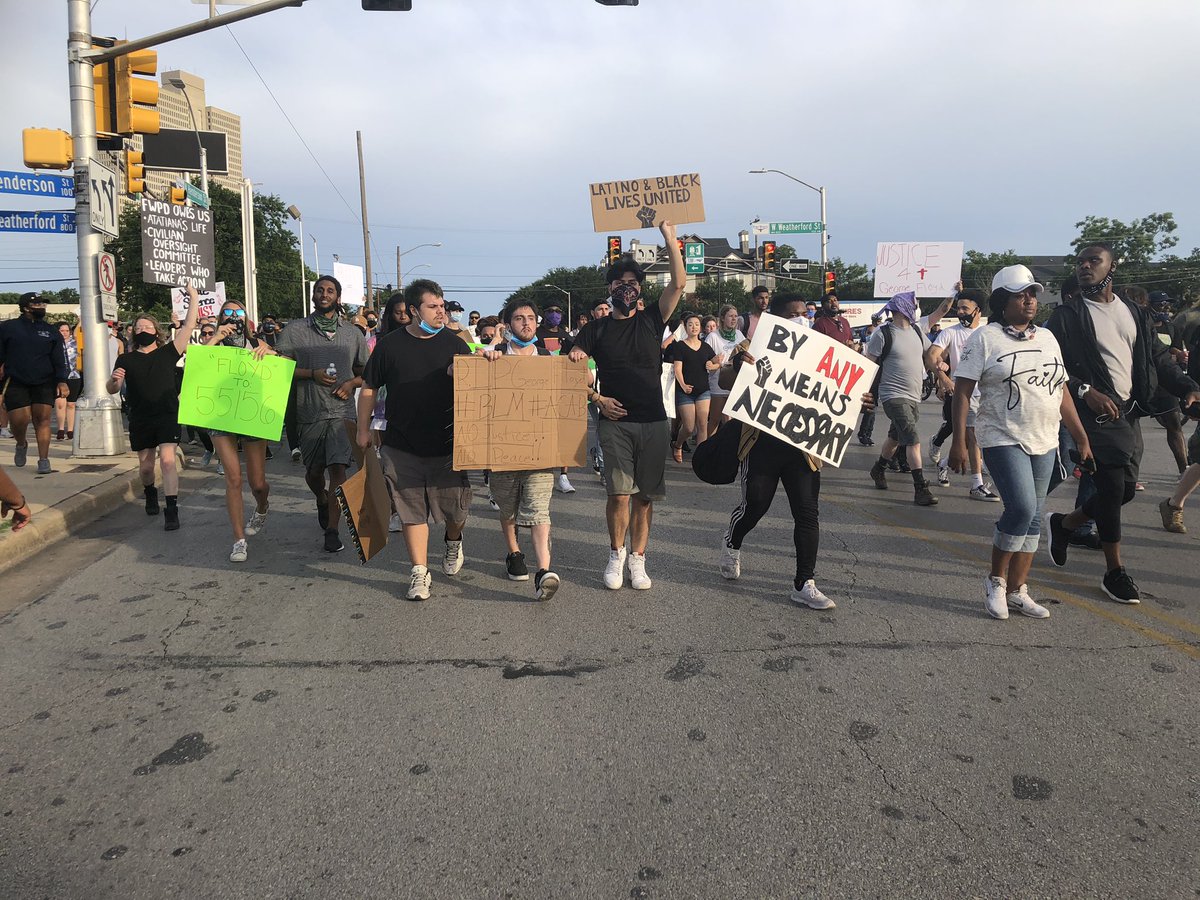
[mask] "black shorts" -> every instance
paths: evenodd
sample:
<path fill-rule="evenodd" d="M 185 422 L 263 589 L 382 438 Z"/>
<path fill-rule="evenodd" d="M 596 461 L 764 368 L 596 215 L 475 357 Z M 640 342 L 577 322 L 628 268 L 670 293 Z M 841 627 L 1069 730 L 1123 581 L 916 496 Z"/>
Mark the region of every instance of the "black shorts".
<path fill-rule="evenodd" d="M 83 382 L 82 378 L 69 378 L 66 382 L 68 386 L 68 394 L 66 399 L 68 403 L 75 403 L 81 394 Z"/>
<path fill-rule="evenodd" d="M 5 408 L 10 411 L 26 408 L 32 405 L 40 405 L 53 406 L 57 391 L 57 384 L 53 380 L 37 385 L 28 385 L 10 378 L 4 393 L 4 400 Z"/>
<path fill-rule="evenodd" d="M 177 422 L 164 419 L 146 422 L 130 423 L 129 435 L 132 449 L 136 451 L 155 448 L 162 444 L 178 443 L 180 439 L 180 426 Z"/>

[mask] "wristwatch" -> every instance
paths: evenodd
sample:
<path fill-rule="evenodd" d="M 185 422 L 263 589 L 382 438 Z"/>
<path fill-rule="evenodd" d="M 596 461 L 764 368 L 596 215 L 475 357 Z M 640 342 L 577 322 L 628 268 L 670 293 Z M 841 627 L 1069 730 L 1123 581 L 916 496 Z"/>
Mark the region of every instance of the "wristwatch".
<path fill-rule="evenodd" d="M 1085 383 L 1078 386 L 1076 393 L 1078 399 L 1082 400 L 1091 389 L 1091 385 Z"/>

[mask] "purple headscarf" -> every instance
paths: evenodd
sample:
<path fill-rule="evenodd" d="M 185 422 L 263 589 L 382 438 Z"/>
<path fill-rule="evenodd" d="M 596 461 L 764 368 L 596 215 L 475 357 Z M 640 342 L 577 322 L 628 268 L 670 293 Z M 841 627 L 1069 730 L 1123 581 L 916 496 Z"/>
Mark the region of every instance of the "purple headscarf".
<path fill-rule="evenodd" d="M 917 322 L 917 305 L 914 291 L 897 293 L 883 306 L 883 311 L 889 311 L 906 317 L 912 323 Z"/>

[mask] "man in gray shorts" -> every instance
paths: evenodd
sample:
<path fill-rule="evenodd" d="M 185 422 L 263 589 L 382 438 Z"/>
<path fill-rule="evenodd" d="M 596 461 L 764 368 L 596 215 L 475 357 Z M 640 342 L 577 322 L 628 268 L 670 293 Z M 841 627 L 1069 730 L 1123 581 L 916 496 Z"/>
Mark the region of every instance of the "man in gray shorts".
<path fill-rule="evenodd" d="M 369 355 L 365 339 L 359 328 L 339 317 L 341 285 L 333 276 L 321 276 L 313 286 L 314 311 L 310 316 L 291 322 L 276 339 L 275 349 L 277 353 L 295 360 L 296 415 L 300 430 L 300 449 L 305 468 L 305 478 L 316 499 L 318 521 L 325 535 L 324 549 L 329 552 L 341 551 L 344 546 L 339 536 L 340 507 L 336 498 L 336 488 L 345 481 L 347 469 L 353 458 L 351 441 L 355 426 L 354 391 L 362 385 L 361 377 Z"/>
<path fill-rule="evenodd" d="M 918 424 L 922 384 L 926 370 L 926 351 L 930 345 L 925 335 L 916 325 L 918 310 L 914 293 L 906 292 L 893 296 L 884 307 L 883 312 L 891 314 L 891 321 L 875 331 L 865 350 L 867 357 L 880 365 L 876 395 L 893 426 L 895 437 L 890 434 L 881 447 L 881 455 L 869 472 L 877 488 L 887 490 L 886 472 L 887 462 L 899 446 L 904 446 L 914 485 L 914 503 L 923 506 L 932 506 L 938 503 L 923 475 Z"/>
<path fill-rule="evenodd" d="M 594 357 L 603 393 L 591 392 L 590 400 L 599 408 L 598 437 L 604 458 L 604 476 L 608 497 L 606 514 L 611 546 L 604 579 L 607 588 L 617 590 L 623 585 L 625 565 L 628 561 L 631 588 L 642 590 L 652 587 L 644 565 L 654 501 L 665 498 L 665 463 L 669 450 L 669 434 L 661 387 L 663 332 L 683 293 L 686 275 L 673 223 L 660 223 L 670 262 L 671 280 L 658 302 L 638 311 L 644 271 L 628 256 L 610 267 L 606 276 L 613 308 L 612 315 L 589 322 L 578 334 L 569 358 L 576 361 Z M 627 533 L 631 544 L 627 555 L 625 544 Z"/>

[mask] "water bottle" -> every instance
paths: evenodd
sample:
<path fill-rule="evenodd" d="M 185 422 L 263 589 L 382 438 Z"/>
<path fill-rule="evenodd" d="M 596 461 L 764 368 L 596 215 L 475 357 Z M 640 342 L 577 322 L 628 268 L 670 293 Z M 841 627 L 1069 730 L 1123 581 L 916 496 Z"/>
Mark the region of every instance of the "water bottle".
<path fill-rule="evenodd" d="M 337 374 L 337 369 L 335 364 L 331 362 L 326 368 L 325 373 L 328 377 L 336 378 Z"/>

